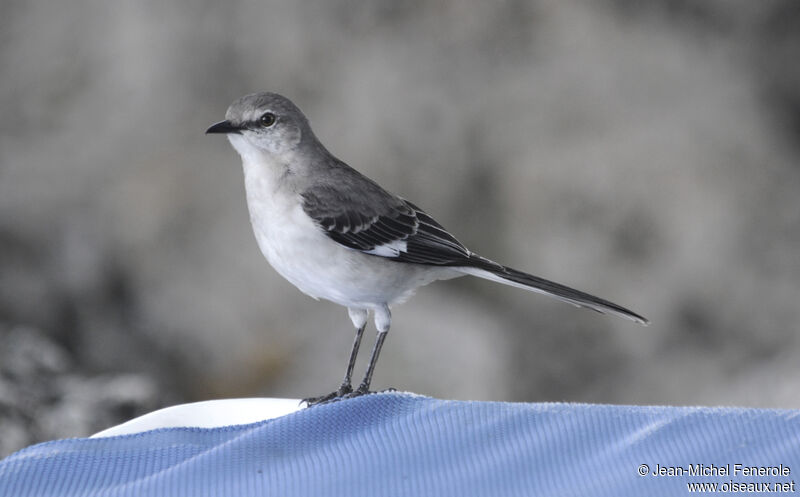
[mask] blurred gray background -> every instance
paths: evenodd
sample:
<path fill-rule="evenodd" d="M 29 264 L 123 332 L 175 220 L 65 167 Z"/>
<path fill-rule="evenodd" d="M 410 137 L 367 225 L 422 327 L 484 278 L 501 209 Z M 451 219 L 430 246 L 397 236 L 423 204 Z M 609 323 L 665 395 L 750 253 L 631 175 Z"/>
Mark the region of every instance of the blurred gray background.
<path fill-rule="evenodd" d="M 413 2 L 329 1 L 2 1 L 0 37 L 0 455 L 36 441 L 90 433 L 148 410 L 191 400 L 241 396 L 303 397 L 328 392 L 339 383 L 354 333 L 344 308 L 309 299 L 276 274 L 259 253 L 249 224 L 239 158 L 224 138 L 202 134 L 237 96 L 264 89 L 291 97 L 310 118 L 317 134 L 334 154 L 391 190 L 421 205 L 477 253 L 629 306 L 654 321 L 646 328 L 522 291 L 468 278 L 431 285 L 394 312 L 395 319 L 373 384 L 445 398 L 491 400 L 800 407 L 800 4 L 794 1 L 470 1 Z"/>

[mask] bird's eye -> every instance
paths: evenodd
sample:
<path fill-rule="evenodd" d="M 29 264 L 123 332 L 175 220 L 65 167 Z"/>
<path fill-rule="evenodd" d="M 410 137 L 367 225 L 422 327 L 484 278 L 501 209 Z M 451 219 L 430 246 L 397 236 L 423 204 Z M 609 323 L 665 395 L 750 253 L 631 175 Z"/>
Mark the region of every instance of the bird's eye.
<path fill-rule="evenodd" d="M 269 127 L 273 125 L 275 123 L 276 119 L 275 115 L 271 113 L 264 113 L 259 119 L 260 124 L 265 127 Z"/>

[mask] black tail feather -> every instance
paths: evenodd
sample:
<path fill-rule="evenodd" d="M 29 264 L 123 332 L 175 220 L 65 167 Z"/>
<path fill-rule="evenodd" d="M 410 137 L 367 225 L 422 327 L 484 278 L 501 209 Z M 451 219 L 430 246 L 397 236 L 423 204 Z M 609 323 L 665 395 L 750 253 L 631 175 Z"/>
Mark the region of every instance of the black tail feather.
<path fill-rule="evenodd" d="M 611 313 L 645 325 L 650 324 L 648 319 L 624 307 L 609 301 L 546 279 L 535 276 L 509 267 L 503 266 L 487 259 L 473 254 L 469 260 L 469 266 L 465 268 L 467 273 L 477 276 L 521 287 L 534 291 L 550 295 L 578 306 L 589 308 L 601 313 Z M 499 278 L 492 278 L 486 274 L 481 274 L 480 271 L 484 271 Z M 471 271 L 472 267 L 479 271 Z"/>

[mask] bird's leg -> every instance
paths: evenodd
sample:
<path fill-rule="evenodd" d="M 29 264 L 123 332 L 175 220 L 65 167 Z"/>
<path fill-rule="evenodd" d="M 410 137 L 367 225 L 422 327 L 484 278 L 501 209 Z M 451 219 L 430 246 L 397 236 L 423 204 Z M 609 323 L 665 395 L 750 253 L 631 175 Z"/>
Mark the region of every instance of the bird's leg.
<path fill-rule="evenodd" d="M 369 389 L 375 367 L 384 341 L 388 333 L 388 330 L 384 331 L 379 331 L 377 335 L 367 369 L 361 384 L 353 393 L 355 395 L 361 395 L 369 393 Z"/>
<path fill-rule="evenodd" d="M 352 376 L 363 333 L 366 327 L 368 314 L 366 310 L 358 309 L 348 308 L 348 312 L 356 328 L 356 333 L 350 355 L 345 375 L 343 381 L 338 390 L 322 396 L 303 399 L 303 402 L 310 406 L 330 401 L 352 393 L 352 386 L 351 384 Z"/>
<path fill-rule="evenodd" d="M 359 387 L 352 393 L 347 396 L 349 397 L 363 395 L 369 393 L 369 389 L 375 367 L 384 341 L 388 333 L 391 323 L 391 314 L 388 305 L 384 304 L 383 306 L 379 307 L 374 310 L 375 318 L 375 324 L 378 332 L 364 377 Z"/>
<path fill-rule="evenodd" d="M 361 327 L 357 329 L 355 337 L 344 379 L 337 393 L 337 396 L 342 396 L 351 392 L 352 392 L 352 386 L 351 384 L 352 376 L 363 333 L 366 327 L 366 322 Z"/>

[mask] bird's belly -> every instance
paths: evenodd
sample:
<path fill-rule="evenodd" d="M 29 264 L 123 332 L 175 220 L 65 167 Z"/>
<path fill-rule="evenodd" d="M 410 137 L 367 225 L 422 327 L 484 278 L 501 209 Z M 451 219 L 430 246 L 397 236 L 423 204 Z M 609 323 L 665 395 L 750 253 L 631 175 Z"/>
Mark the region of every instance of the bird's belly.
<path fill-rule="evenodd" d="M 330 239 L 302 210 L 300 206 L 288 208 L 282 212 L 274 210 L 260 211 L 257 206 L 251 205 L 251 220 L 258 244 L 263 254 L 276 271 L 303 292 L 315 298 L 321 298 L 349 307 L 371 307 L 399 302 L 410 296 L 416 288 L 446 276 L 437 271 L 412 264 L 401 263 L 347 248 Z"/>

